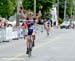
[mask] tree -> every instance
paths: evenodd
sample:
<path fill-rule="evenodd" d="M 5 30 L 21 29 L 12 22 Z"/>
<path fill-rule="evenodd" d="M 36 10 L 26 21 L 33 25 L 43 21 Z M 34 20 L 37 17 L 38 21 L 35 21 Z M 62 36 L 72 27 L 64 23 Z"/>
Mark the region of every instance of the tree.
<path fill-rule="evenodd" d="M 11 0 L 11 2 L 12 2 L 14 7 L 18 6 L 17 5 L 16 0 Z"/>
<path fill-rule="evenodd" d="M 65 4 L 65 0 L 60 0 L 59 5 L 59 17 L 63 19 L 64 15 Z M 67 2 L 66 7 L 67 5 L 66 14 L 67 15 L 70 17 L 72 13 L 73 7 L 73 0 L 66 0 Z"/>
<path fill-rule="evenodd" d="M 64 14 L 64 2 L 65 1 L 61 0 L 59 2 L 59 18 L 62 18 L 63 20 Z"/>
<path fill-rule="evenodd" d="M 54 2 L 54 0 L 36 0 L 36 7 L 37 11 L 41 9 L 42 13 L 47 12 L 51 9 Z M 33 12 L 34 6 L 34 0 L 29 1 L 31 0 L 23 0 L 22 4 L 23 4 L 24 9 L 27 9 L 25 10 L 31 9 Z M 42 7 L 42 8 L 39 7 L 43 6 Z"/>
<path fill-rule="evenodd" d="M 70 18 L 73 12 L 73 0 L 68 0 L 67 7 L 67 14 Z"/>
<path fill-rule="evenodd" d="M 16 1 L 14 0 L 0 0 L 0 16 L 7 18 L 8 18 L 14 14 L 14 10 L 16 9 Z"/>

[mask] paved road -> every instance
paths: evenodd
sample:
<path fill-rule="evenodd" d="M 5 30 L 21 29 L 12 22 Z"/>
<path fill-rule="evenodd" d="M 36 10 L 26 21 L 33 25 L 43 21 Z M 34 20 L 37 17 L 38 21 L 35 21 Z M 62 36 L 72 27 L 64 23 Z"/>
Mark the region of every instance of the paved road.
<path fill-rule="evenodd" d="M 16 40 L 12 40 L 11 42 L 7 43 L 1 43 L 0 46 L 0 61 L 75 61 L 75 52 L 74 54 L 75 48 L 74 50 L 75 44 L 75 39 L 74 41 L 75 35 L 74 37 L 75 33 L 75 30 L 71 29 L 68 30 L 64 29 L 63 30 L 59 29 L 52 29 L 49 37 L 48 38 L 45 32 L 42 33 L 38 31 L 37 33 L 36 44 L 35 48 L 34 48 L 32 53 L 32 57 L 28 58 L 26 54 L 25 55 L 26 48 L 24 39 Z"/>

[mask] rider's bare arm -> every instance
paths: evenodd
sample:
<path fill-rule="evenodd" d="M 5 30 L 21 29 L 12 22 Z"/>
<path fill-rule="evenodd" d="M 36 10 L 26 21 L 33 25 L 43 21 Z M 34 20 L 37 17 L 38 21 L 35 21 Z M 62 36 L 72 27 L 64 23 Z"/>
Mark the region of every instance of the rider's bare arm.
<path fill-rule="evenodd" d="M 21 15 L 25 20 L 27 18 L 25 14 L 24 13 L 24 9 L 21 9 Z"/>

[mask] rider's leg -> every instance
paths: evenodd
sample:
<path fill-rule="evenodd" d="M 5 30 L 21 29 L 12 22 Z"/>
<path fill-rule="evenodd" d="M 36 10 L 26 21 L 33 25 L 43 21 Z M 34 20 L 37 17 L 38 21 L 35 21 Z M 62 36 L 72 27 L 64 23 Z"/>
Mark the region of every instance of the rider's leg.
<path fill-rule="evenodd" d="M 28 36 L 26 37 L 27 41 L 26 44 L 28 49 L 29 47 L 30 36 Z"/>
<path fill-rule="evenodd" d="M 32 48 L 31 50 L 29 46 L 29 45 L 31 38 L 33 30 L 34 29 L 29 29 L 27 39 L 27 52 L 26 53 L 28 54 L 30 50 L 32 51 Z"/>
<path fill-rule="evenodd" d="M 49 27 L 46 28 L 47 34 L 48 36 L 49 34 L 49 29 L 50 31 Z"/>
<path fill-rule="evenodd" d="M 50 27 L 48 27 L 48 34 L 49 36 L 50 28 Z"/>
<path fill-rule="evenodd" d="M 32 47 L 36 46 L 35 45 L 35 32 L 33 32 L 32 35 L 33 40 Z"/>
<path fill-rule="evenodd" d="M 30 36 L 27 36 L 26 39 L 27 40 L 26 43 L 27 49 L 26 54 L 30 53 L 29 52 L 29 46 Z"/>

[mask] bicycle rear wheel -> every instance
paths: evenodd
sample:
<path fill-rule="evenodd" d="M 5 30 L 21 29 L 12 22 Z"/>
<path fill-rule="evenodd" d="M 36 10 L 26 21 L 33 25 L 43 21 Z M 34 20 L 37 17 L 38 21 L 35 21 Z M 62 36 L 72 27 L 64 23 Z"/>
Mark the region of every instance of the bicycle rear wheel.
<path fill-rule="evenodd" d="M 29 57 L 31 57 L 31 51 L 29 51 L 28 56 Z"/>

